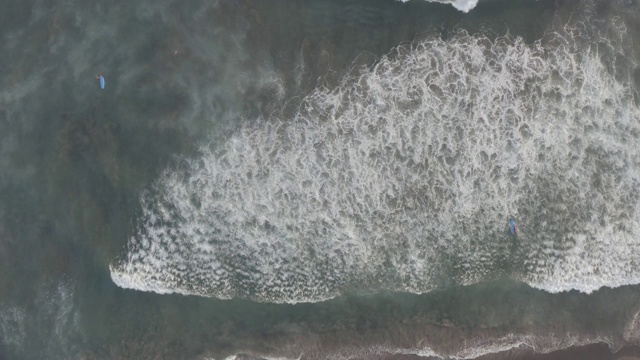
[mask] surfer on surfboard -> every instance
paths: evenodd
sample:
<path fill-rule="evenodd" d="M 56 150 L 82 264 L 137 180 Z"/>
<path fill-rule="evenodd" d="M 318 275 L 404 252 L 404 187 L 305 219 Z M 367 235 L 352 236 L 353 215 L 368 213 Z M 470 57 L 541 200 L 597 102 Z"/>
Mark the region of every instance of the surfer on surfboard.
<path fill-rule="evenodd" d="M 105 86 L 105 80 L 102 74 L 101 74 L 97 76 L 96 75 L 96 79 L 100 80 L 99 81 L 100 89 L 104 90 Z"/>

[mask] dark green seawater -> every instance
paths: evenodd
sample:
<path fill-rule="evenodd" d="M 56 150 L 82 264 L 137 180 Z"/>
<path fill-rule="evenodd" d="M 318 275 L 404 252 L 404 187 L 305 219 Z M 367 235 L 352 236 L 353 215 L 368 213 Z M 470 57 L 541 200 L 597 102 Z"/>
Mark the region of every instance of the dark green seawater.
<path fill-rule="evenodd" d="M 438 2 L 383 0 L 141 1 L 127 2 L 0 0 L 0 359 L 206 359 L 299 358 L 303 359 L 568 358 L 639 356 L 640 334 L 640 114 L 637 89 L 640 79 L 640 3 L 634 0 L 483 0 L 467 14 Z M 606 347 L 556 355 L 546 353 L 592 343 Z M 505 224 L 512 216 L 518 223 L 518 236 L 510 235 Z M 105 90 L 99 88 L 98 75 L 105 76 Z"/>

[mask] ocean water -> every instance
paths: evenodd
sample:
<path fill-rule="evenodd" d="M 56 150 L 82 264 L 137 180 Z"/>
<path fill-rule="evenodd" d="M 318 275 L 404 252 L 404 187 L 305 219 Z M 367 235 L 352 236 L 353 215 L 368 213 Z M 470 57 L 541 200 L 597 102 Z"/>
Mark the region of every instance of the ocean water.
<path fill-rule="evenodd" d="M 0 359 L 534 359 L 596 356 L 592 346 L 603 346 L 597 357 L 640 358 L 640 152 L 639 62 L 640 4 L 633 0 L 509 0 L 401 1 L 397 0 L 141 1 L 132 3 L 58 2 L 1 0 L 0 50 Z M 509 234 L 508 219 L 516 220 L 518 235 Z M 96 76 L 105 77 L 105 90 L 101 90 Z"/>

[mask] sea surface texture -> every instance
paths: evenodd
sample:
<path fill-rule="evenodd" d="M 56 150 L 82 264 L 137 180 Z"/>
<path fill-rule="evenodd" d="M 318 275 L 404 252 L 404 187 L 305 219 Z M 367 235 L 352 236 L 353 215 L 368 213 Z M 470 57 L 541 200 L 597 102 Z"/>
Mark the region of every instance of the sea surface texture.
<path fill-rule="evenodd" d="M 0 359 L 476 359 L 487 355 L 494 359 L 640 358 L 640 2 L 633 0 L 288 0 L 188 1 L 165 0 L 106 3 L 74 0 L 59 2 L 0 0 L 0 37 Z M 510 233 L 509 220 L 516 222 L 516 234 Z"/>

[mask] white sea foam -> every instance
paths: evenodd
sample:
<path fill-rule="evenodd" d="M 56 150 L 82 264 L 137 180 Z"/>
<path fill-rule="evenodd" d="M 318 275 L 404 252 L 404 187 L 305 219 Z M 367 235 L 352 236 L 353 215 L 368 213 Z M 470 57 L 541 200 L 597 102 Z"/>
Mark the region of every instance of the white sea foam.
<path fill-rule="evenodd" d="M 70 281 L 64 280 L 57 283 L 45 283 L 40 285 L 36 294 L 33 304 L 28 309 L 23 306 L 10 306 L 0 307 L 0 341 L 14 354 L 18 355 L 22 358 L 39 358 L 43 357 L 50 358 L 74 358 L 78 348 L 69 341 L 77 335 L 80 318 L 79 313 L 74 306 L 73 299 L 74 287 Z M 28 339 L 37 339 L 38 344 L 44 344 L 44 348 L 33 347 L 33 342 Z M 29 326 L 35 324 L 38 326 Z"/>
<path fill-rule="evenodd" d="M 477 339 L 474 341 L 466 342 L 459 350 L 455 350 L 450 353 L 439 353 L 428 347 L 412 349 L 398 349 L 390 350 L 389 353 L 394 354 L 413 354 L 422 357 L 434 357 L 442 359 L 458 359 L 462 360 L 475 359 L 486 355 L 504 352 L 515 349 L 522 349 L 529 348 L 539 354 L 549 353 L 555 351 L 567 349 L 574 346 L 584 346 L 597 343 L 604 343 L 610 346 L 614 343 L 613 339 L 605 337 L 599 338 L 593 338 L 582 336 L 575 334 L 568 334 L 564 336 L 555 336 L 551 334 L 547 336 L 509 334 L 496 339 Z"/>
<path fill-rule="evenodd" d="M 442 3 L 446 4 L 450 4 L 457 9 L 466 13 L 473 9 L 477 5 L 478 1 L 479 0 L 428 0 L 426 1 Z M 399 1 L 406 2 L 410 0 L 408 0 L 401 0 Z"/>
<path fill-rule="evenodd" d="M 625 341 L 636 344 L 640 343 L 640 310 L 635 313 L 635 314 L 625 327 L 623 335 Z"/>
<path fill-rule="evenodd" d="M 50 332 L 51 342 L 50 347 L 56 349 L 62 347 L 66 350 L 71 350 L 71 346 L 66 343 L 68 339 L 77 329 L 79 325 L 79 312 L 75 309 L 73 300 L 74 288 L 71 282 L 67 281 L 62 281 L 56 284 L 45 285 L 40 291 L 36 299 L 36 303 L 39 308 L 39 312 L 38 316 L 50 320 L 51 326 Z"/>
<path fill-rule="evenodd" d="M 347 291 L 383 289 L 423 293 L 443 283 L 471 284 L 506 274 L 547 291 L 577 290 L 590 292 L 601 287 L 640 283 L 639 251 L 640 225 L 640 111 L 635 104 L 621 45 L 612 39 L 623 39 L 625 35 L 601 35 L 595 30 L 565 29 L 531 45 L 510 36 L 493 39 L 461 32 L 446 41 L 434 37 L 381 59 L 374 68 L 347 79 L 335 89 L 319 88 L 304 100 L 295 118 L 260 120 L 239 130 L 217 149 L 203 149 L 201 158 L 183 161 L 179 169 L 169 169 L 153 188 L 141 196 L 143 212 L 138 232 L 130 239 L 126 255 L 110 267 L 113 281 L 121 287 L 164 293 L 173 292 L 223 298 L 242 297 L 271 302 L 308 302 L 325 300 Z M 516 217 L 520 232 L 515 251 L 505 230 L 507 218 Z"/>
<path fill-rule="evenodd" d="M 25 313 L 23 309 L 16 307 L 8 307 L 0 310 L 0 341 L 7 347 L 13 349 L 20 348 L 24 341 L 26 335 L 25 324 Z"/>
<path fill-rule="evenodd" d="M 375 359 L 386 358 L 390 355 L 414 355 L 422 358 L 451 359 L 463 360 L 476 359 L 485 355 L 501 353 L 517 349 L 530 349 L 539 354 L 543 354 L 566 349 L 575 346 L 585 346 L 591 344 L 602 343 L 606 344 L 611 348 L 616 348 L 620 342 L 608 337 L 592 337 L 569 334 L 562 336 L 551 334 L 543 336 L 537 335 L 508 334 L 495 339 L 477 338 L 472 340 L 461 342 L 460 346 L 449 350 L 438 350 L 426 345 L 422 345 L 414 347 L 396 347 L 388 345 L 381 345 L 339 348 L 333 351 L 327 350 L 317 354 L 313 351 L 301 354 L 300 358 L 334 360 L 365 359 Z M 258 359 L 274 359 L 261 354 L 253 354 L 249 351 L 250 357 Z M 275 359 L 290 360 L 298 359 L 297 357 L 279 357 Z M 230 356 L 225 360 L 234 360 L 237 356 Z M 310 346 L 315 349 L 319 344 L 314 344 Z M 435 348 L 439 344 L 434 344 Z"/>

